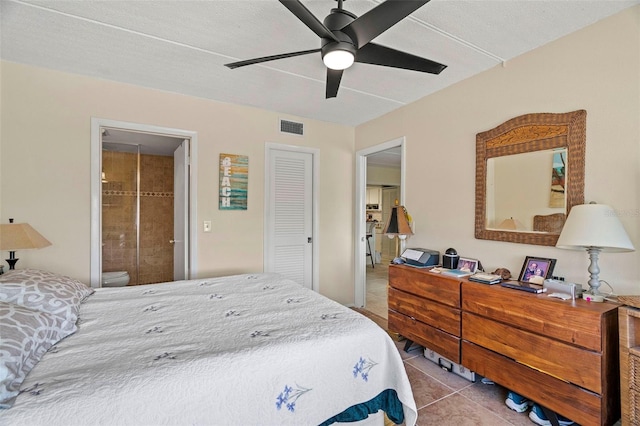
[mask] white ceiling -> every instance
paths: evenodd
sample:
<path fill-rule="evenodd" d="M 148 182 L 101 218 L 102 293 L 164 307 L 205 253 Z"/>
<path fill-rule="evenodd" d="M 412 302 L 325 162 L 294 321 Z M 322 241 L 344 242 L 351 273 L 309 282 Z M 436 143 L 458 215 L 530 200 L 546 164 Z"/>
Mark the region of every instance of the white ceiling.
<path fill-rule="evenodd" d="M 433 0 L 375 39 L 376 43 L 434 60 L 449 66 L 439 76 L 366 64 L 356 64 L 345 72 L 337 98 L 325 100 L 325 69 L 319 54 L 301 56 L 230 70 L 223 64 L 235 61 L 320 47 L 318 37 L 276 0 L 131 1 L 0 0 L 0 57 L 4 60 L 48 68 L 230 103 L 248 105 L 293 115 L 354 126 L 375 118 L 634 5 L 640 4 L 640 0 Z M 331 0 L 303 0 L 304 5 L 322 21 L 337 2 Z M 379 4 L 381 0 L 346 0 L 344 7 L 359 16 Z"/>

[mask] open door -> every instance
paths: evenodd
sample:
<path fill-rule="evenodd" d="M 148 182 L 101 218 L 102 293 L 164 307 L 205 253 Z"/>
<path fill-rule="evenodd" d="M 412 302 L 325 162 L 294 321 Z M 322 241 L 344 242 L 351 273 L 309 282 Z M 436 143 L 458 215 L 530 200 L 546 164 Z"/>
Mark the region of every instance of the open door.
<path fill-rule="evenodd" d="M 186 279 L 189 275 L 188 270 L 188 263 L 189 255 L 187 247 L 189 247 L 188 240 L 189 236 L 188 227 L 188 204 L 189 195 L 186 189 L 189 175 L 189 140 L 184 140 L 181 144 L 174 152 L 174 237 L 172 241 L 174 246 L 174 281 Z"/>
<path fill-rule="evenodd" d="M 400 164 L 399 171 L 400 177 L 399 192 L 400 204 L 404 205 L 404 192 L 405 172 L 404 167 L 405 159 L 404 137 L 363 149 L 356 152 L 356 169 L 355 230 L 354 241 L 356 242 L 354 251 L 355 257 L 355 285 L 354 304 L 358 307 L 366 307 L 366 296 L 367 292 L 366 283 L 367 272 L 366 263 L 366 210 L 366 190 L 367 184 L 386 186 L 391 184 L 395 186 L 398 182 L 383 182 L 379 181 L 371 182 L 367 171 L 368 157 L 379 155 L 386 157 L 385 153 L 392 153 L 394 157 L 399 157 Z M 385 237 L 380 239 L 383 243 L 387 238 Z M 383 218 L 382 223 L 385 223 Z"/>

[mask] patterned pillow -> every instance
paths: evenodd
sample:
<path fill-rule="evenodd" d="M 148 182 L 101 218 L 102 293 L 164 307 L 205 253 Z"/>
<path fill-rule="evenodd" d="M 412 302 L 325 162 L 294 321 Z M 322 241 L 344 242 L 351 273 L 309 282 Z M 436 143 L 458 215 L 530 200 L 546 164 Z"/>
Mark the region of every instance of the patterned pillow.
<path fill-rule="evenodd" d="M 70 333 L 76 330 L 75 324 L 77 320 L 81 302 L 95 291 L 79 281 L 69 277 L 56 274 L 50 272 L 32 269 L 24 269 L 22 270 L 11 270 L 5 274 L 0 276 L 0 300 L 56 315 L 64 322 L 60 325 Z"/>
<path fill-rule="evenodd" d="M 29 308 L 0 301 L 0 328 L 2 332 L 0 336 L 0 408 L 11 408 L 19 392 L 20 386 L 27 375 L 49 348 L 67 335 L 58 325 L 60 321 L 56 316 Z"/>

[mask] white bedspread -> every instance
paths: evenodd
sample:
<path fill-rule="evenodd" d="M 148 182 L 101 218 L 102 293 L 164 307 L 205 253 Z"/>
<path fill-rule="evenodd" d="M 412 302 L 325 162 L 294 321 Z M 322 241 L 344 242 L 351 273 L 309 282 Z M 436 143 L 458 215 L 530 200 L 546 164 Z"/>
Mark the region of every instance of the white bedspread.
<path fill-rule="evenodd" d="M 28 376 L 13 408 L 0 411 L 0 425 L 286 425 L 317 425 L 351 406 L 371 400 L 386 389 L 394 389 L 403 403 L 406 425 L 414 425 L 417 415 L 413 395 L 397 349 L 387 334 L 370 320 L 355 312 L 277 275 L 257 274 L 122 288 L 101 288 L 82 305 L 77 332 L 52 348 Z"/>

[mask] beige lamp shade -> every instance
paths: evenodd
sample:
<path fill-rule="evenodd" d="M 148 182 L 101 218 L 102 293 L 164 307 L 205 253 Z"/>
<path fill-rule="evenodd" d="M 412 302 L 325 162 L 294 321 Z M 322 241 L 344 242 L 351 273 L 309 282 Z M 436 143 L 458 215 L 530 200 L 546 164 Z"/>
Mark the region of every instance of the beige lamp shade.
<path fill-rule="evenodd" d="M 0 224 L 0 250 L 7 250 L 12 251 L 24 249 L 37 249 L 46 247 L 52 244 L 27 223 L 10 223 L 8 224 Z"/>
<path fill-rule="evenodd" d="M 520 230 L 524 229 L 524 227 L 521 222 L 520 222 L 512 217 L 502 221 L 498 226 L 499 229 L 508 230 Z"/>
<path fill-rule="evenodd" d="M 404 206 L 393 206 L 388 221 L 384 229 L 384 234 L 394 236 L 392 235 L 402 236 L 413 235 L 408 219 L 408 214 Z"/>
<path fill-rule="evenodd" d="M 396 199 L 396 205 L 392 207 L 390 215 L 383 232 L 386 235 L 391 239 L 396 239 L 395 257 L 399 257 L 400 239 L 404 240 L 409 235 L 414 235 L 409 224 L 408 214 L 404 206 L 398 205 Z"/>

